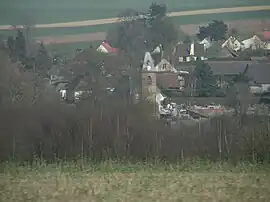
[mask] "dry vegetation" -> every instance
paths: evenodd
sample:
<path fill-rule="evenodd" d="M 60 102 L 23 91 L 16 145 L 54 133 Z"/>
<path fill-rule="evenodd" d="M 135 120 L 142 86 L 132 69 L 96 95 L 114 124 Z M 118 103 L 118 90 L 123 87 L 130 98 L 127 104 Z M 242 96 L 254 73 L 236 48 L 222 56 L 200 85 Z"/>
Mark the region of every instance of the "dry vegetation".
<path fill-rule="evenodd" d="M 23 168 L 9 168 L 9 172 L 0 177 L 0 198 L 4 201 L 46 201 L 50 202 L 59 201 L 67 202 L 80 201 L 172 201 L 253 201 L 268 201 L 270 197 L 270 178 L 269 173 L 264 172 L 252 173 L 248 170 L 240 173 L 216 169 L 214 164 L 208 166 L 212 168 L 207 172 L 189 172 L 184 167 L 172 168 L 169 167 L 165 168 L 158 165 L 154 168 L 134 165 L 122 167 L 106 164 L 100 164 L 100 167 L 93 169 L 93 165 L 87 165 L 80 171 L 73 169 L 64 171 L 59 168 L 41 168 L 36 171 Z M 200 168 L 198 164 L 198 170 L 207 170 L 207 167 Z"/>
<path fill-rule="evenodd" d="M 183 127 L 179 130 L 173 130 L 167 127 L 152 116 L 153 106 L 143 100 L 136 104 L 130 90 L 116 72 L 123 70 L 117 68 L 109 70 L 115 72 L 114 85 L 122 86 L 113 96 L 103 91 L 105 81 L 97 68 L 87 74 L 91 75 L 87 82 L 92 88 L 92 95 L 74 106 L 62 103 L 52 88 L 34 72 L 28 71 L 11 62 L 2 54 L 0 67 L 1 77 L 0 132 L 0 161 L 6 161 L 12 159 L 20 162 L 27 161 L 33 162 L 33 159 L 38 158 L 50 163 L 60 160 L 68 160 L 80 158 L 101 161 L 109 159 L 124 159 L 147 160 L 156 159 L 168 161 L 183 161 L 189 158 L 199 157 L 222 161 L 230 160 L 236 162 L 240 160 L 246 160 L 254 162 L 268 162 L 270 158 L 269 153 L 269 136 L 270 126 L 269 117 L 259 116 L 220 117 L 194 127 Z M 104 62 L 116 67 L 124 60 L 114 61 L 110 58 Z M 77 72 L 83 71 L 86 67 L 76 67 Z"/>

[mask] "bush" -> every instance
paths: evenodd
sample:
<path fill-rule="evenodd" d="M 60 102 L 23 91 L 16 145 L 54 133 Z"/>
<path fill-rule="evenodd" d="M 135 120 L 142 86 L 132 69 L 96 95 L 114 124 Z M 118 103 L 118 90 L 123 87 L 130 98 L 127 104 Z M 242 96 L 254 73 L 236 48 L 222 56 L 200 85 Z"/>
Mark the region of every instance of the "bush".
<path fill-rule="evenodd" d="M 1 82 L 0 94 L 2 99 L 10 102 L 0 102 L 0 161 L 7 161 L 11 159 L 19 161 L 32 161 L 37 158 L 49 162 L 82 158 L 98 161 L 109 159 L 137 160 L 156 159 L 170 161 L 183 161 L 194 158 L 207 158 L 211 160 L 228 160 L 236 161 L 240 160 L 263 161 L 269 161 L 269 139 L 269 117 L 222 117 L 213 119 L 192 127 L 183 127 L 173 130 L 165 126 L 153 116 L 153 106 L 145 101 L 134 104 L 128 100 L 132 97 L 124 97 L 109 95 L 101 95 L 97 98 L 90 97 L 75 106 L 61 103 L 57 97 L 41 84 L 33 86 L 32 79 L 28 79 L 29 74 L 18 73 L 14 84 L 14 88 L 8 89 L 9 83 Z M 1 64 L 0 71 L 7 71 Z M 20 93 L 20 99 L 16 99 L 16 93 Z"/>

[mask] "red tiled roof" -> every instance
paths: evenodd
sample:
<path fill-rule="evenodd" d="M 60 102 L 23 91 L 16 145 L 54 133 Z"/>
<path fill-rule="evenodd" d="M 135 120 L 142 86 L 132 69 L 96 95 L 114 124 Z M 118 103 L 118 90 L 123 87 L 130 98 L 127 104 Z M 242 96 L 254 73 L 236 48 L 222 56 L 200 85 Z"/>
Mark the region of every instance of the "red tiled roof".
<path fill-rule="evenodd" d="M 267 31 L 263 32 L 263 35 L 265 39 L 270 39 L 270 31 Z"/>
<path fill-rule="evenodd" d="M 117 53 L 118 51 L 118 49 L 117 48 L 113 48 L 106 42 L 102 42 L 101 46 L 102 44 L 106 49 L 107 51 L 113 53 Z"/>

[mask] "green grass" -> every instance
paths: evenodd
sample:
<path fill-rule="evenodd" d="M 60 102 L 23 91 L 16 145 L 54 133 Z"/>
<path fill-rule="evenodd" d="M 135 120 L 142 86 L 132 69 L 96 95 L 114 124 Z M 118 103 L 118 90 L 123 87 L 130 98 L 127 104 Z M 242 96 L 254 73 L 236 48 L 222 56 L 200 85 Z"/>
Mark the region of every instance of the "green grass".
<path fill-rule="evenodd" d="M 241 164 L 234 166 L 227 164 L 220 165 L 207 162 L 194 162 L 181 165 L 148 164 L 146 163 L 136 164 L 107 162 L 98 164 L 83 164 L 82 161 L 79 165 L 75 163 L 58 165 L 51 165 L 19 166 L 14 164 L 2 165 L 3 172 L 0 175 L 0 197 L 1 201 L 9 202 L 14 201 L 45 201 L 52 202 L 61 201 L 65 202 L 102 201 L 186 201 L 199 201 L 203 202 L 220 201 L 267 201 L 270 196 L 270 180 L 269 169 L 266 165 L 262 166 L 247 164 Z"/>
<path fill-rule="evenodd" d="M 105 0 L 49 0 L 45 1 L 39 0 L 26 0 L 22 1 L 18 0 L 0 0 L 0 24 L 20 24 L 29 21 L 36 24 L 43 23 L 63 22 L 79 20 L 95 19 L 113 17 L 117 16 L 123 9 L 130 8 L 145 11 L 152 1 L 153 0 L 139 0 L 135 1 L 127 0 L 115 0 L 111 1 Z M 263 0 L 229 0 L 225 1 L 207 0 L 188 0 L 190 1 L 182 0 L 167 0 L 166 2 L 169 11 L 193 10 L 210 8 L 231 7 L 242 6 L 265 5 L 269 5 L 270 2 Z M 160 3 L 165 1 L 156 1 Z"/>

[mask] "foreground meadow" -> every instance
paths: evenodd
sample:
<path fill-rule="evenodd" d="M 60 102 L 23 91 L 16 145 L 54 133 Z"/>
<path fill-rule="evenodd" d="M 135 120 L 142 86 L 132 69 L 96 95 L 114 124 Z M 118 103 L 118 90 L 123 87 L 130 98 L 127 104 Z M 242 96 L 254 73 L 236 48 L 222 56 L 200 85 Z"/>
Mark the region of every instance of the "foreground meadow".
<path fill-rule="evenodd" d="M 11 201 L 41 201 L 54 202 L 59 201 L 64 202 L 109 201 L 186 201 L 190 202 L 195 201 L 235 201 L 233 202 L 242 201 L 270 201 L 270 176 L 268 170 L 240 169 L 235 170 L 219 168 L 213 169 L 213 165 L 206 168 L 201 168 L 198 166 L 194 169 L 180 169 L 169 167 L 163 168 L 152 166 L 125 166 L 111 167 L 105 166 L 93 169 L 90 165 L 78 168 L 66 168 L 52 167 L 32 168 L 20 167 L 4 169 L 4 172 L 0 176 L 0 201 L 10 202 Z"/>

